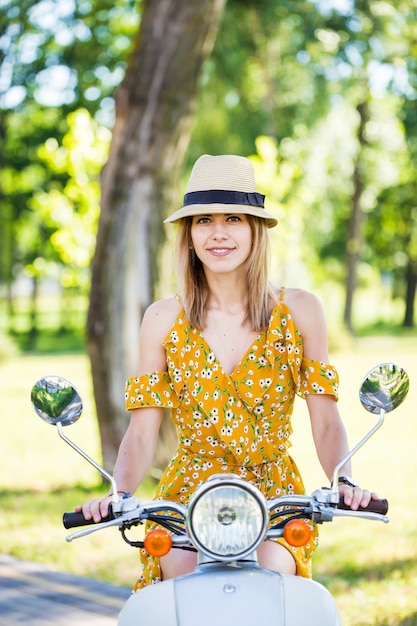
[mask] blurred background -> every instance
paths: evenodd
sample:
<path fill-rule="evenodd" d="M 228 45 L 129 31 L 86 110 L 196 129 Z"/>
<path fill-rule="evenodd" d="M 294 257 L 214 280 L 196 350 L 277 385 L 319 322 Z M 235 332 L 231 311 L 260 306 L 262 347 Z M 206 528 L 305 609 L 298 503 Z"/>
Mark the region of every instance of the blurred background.
<path fill-rule="evenodd" d="M 170 295 L 177 290 L 172 255 L 176 228 L 162 225 L 164 216 L 179 206 L 189 169 L 200 154 L 233 153 L 251 157 L 267 210 L 278 216 L 279 226 L 271 232 L 271 277 L 275 283 L 311 289 L 322 298 L 328 321 L 332 360 L 341 372 L 343 407 L 353 444 L 372 419 L 358 418 L 357 390 L 363 375 L 376 361 L 396 360 L 407 365 L 412 385 L 416 360 L 415 302 L 417 278 L 417 2 L 413 0 L 294 0 L 0 0 L 0 459 L 0 492 L 6 516 L 0 519 L 2 550 L 55 565 L 57 549 L 64 559 L 57 567 L 129 584 L 137 560 L 116 537 L 114 551 L 103 555 L 101 539 L 90 541 L 88 564 L 80 565 L 80 554 L 65 546 L 59 522 L 61 511 L 104 489 L 94 472 L 57 442 L 54 431 L 31 416 L 30 388 L 37 378 L 54 372 L 72 379 L 85 399 L 85 416 L 72 432 L 89 452 L 111 469 L 127 420 L 123 405 L 124 380 L 137 369 L 137 334 L 143 312 L 153 299 Z M 417 624 L 415 505 L 410 503 L 417 466 L 412 444 L 417 436 L 411 399 L 393 416 L 370 456 L 358 461 L 359 478 L 397 504 L 390 536 L 364 527 L 364 540 L 353 527 L 325 530 L 332 549 L 318 556 L 318 573 L 339 597 L 349 624 Z M 302 426 L 294 435 L 309 490 L 325 479 L 310 455 L 302 402 L 298 409 Z M 147 494 L 174 446 L 169 420 L 165 420 L 155 465 L 143 492 Z"/>

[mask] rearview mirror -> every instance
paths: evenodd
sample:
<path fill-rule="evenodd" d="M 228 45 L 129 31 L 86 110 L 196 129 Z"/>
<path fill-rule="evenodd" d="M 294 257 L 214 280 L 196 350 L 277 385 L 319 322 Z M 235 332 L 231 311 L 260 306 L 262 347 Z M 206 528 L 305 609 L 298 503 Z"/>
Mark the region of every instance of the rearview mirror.
<path fill-rule="evenodd" d="M 335 504 L 338 502 L 338 481 L 339 471 L 346 463 L 382 425 L 384 420 L 385 414 L 397 408 L 404 401 L 409 389 L 409 379 L 408 375 L 403 368 L 394 363 L 387 362 L 378 365 L 368 372 L 364 378 L 361 385 L 359 395 L 361 403 L 366 410 L 374 414 L 379 414 L 379 420 L 363 438 L 348 453 L 336 466 L 333 472 L 332 489 Z"/>
<path fill-rule="evenodd" d="M 72 383 L 64 378 L 57 376 L 47 376 L 38 380 L 31 389 L 31 399 L 32 405 L 37 415 L 46 422 L 53 425 L 60 423 L 64 426 L 72 424 L 78 420 L 81 415 L 83 407 L 81 397 Z"/>
<path fill-rule="evenodd" d="M 361 403 L 366 410 L 375 414 L 379 414 L 382 410 L 386 413 L 390 412 L 397 408 L 404 400 L 409 390 L 409 379 L 408 375 L 403 368 L 394 363 L 384 363 L 375 367 L 365 376 L 361 385 L 359 395 Z"/>

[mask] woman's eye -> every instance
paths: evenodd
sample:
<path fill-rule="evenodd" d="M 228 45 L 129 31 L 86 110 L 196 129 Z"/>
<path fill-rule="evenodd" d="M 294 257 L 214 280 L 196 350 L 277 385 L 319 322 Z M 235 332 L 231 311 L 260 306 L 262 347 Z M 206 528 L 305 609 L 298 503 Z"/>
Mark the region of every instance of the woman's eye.
<path fill-rule="evenodd" d="M 227 220 L 228 221 L 237 222 L 241 221 L 241 219 L 239 215 L 230 215 Z"/>

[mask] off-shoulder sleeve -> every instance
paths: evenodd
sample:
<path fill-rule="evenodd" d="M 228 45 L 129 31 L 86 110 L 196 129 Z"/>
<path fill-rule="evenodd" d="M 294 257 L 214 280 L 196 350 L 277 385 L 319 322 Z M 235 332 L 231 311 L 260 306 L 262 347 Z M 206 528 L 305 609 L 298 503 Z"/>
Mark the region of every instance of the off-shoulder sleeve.
<path fill-rule="evenodd" d="M 315 360 L 303 358 L 302 360 L 297 383 L 297 394 L 304 398 L 308 394 L 333 395 L 337 401 L 338 397 L 339 379 L 337 371 L 334 366 Z"/>
<path fill-rule="evenodd" d="M 144 374 L 138 377 L 128 379 L 125 388 L 125 405 L 127 411 L 132 410 L 137 408 L 150 407 L 175 408 L 179 406 L 179 399 L 171 380 L 168 372 L 155 372 L 150 374 Z"/>

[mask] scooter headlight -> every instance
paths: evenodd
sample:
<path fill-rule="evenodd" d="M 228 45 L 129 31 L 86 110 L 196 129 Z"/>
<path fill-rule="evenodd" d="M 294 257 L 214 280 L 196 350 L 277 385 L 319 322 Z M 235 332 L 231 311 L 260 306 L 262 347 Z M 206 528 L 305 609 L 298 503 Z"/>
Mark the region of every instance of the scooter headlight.
<path fill-rule="evenodd" d="M 260 492 L 250 484 L 230 475 L 216 475 L 197 490 L 189 506 L 187 518 L 187 530 L 196 548 L 208 556 L 223 561 L 243 558 L 255 550 L 263 540 L 267 529 L 268 519 L 268 513 L 265 500 Z"/>

